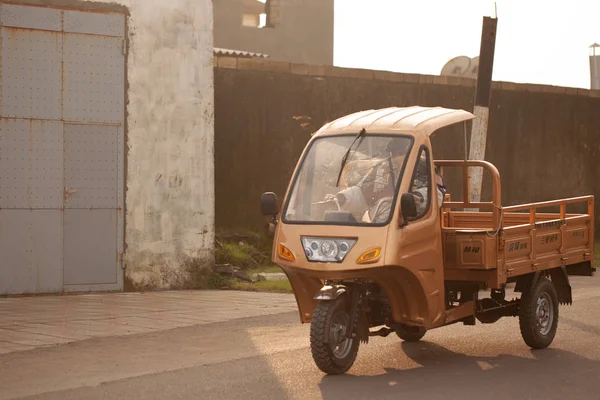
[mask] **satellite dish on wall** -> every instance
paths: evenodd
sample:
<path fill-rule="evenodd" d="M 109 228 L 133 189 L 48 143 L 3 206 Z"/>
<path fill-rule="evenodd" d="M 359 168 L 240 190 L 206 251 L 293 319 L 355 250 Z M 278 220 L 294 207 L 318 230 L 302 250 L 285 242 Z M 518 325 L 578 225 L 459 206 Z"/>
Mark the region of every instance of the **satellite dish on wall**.
<path fill-rule="evenodd" d="M 477 56 L 471 59 L 470 69 L 469 72 L 468 77 L 473 77 L 471 78 L 476 79 L 477 77 L 479 65 L 479 56 Z"/>
<path fill-rule="evenodd" d="M 477 75 L 479 63 L 479 56 L 472 58 L 465 56 L 459 56 L 452 59 L 445 64 L 441 71 L 440 75 L 445 76 L 450 76 L 463 77 L 475 79 Z"/>

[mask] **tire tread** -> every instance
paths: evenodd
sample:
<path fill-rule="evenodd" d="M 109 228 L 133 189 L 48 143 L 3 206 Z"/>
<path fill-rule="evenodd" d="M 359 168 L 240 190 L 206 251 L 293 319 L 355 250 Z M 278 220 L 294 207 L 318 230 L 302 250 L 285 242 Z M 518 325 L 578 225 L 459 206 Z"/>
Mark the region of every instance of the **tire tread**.
<path fill-rule="evenodd" d="M 351 360 L 345 365 L 339 365 L 335 363 L 328 343 L 323 340 L 326 336 L 327 322 L 329 315 L 336 304 L 337 300 L 335 302 L 329 301 L 318 303 L 314 311 L 311 323 L 310 332 L 310 344 L 312 356 L 314 361 L 320 370 L 328 374 L 336 375 L 345 373 L 353 364 L 357 355 L 357 348 L 351 352 Z M 356 343 L 352 346 L 357 347 Z"/>
<path fill-rule="evenodd" d="M 536 283 L 534 287 L 524 293 L 521 299 L 519 307 L 519 324 L 522 337 L 525 343 L 530 347 L 534 349 L 542 349 L 548 347 L 554 339 L 559 316 L 558 309 L 558 296 L 553 283 L 549 280 L 545 278 L 540 278 Z M 540 338 L 536 333 L 536 319 L 535 315 L 537 306 L 536 301 L 544 285 L 547 286 L 547 290 L 553 302 L 554 312 L 554 316 L 553 325 L 548 335 L 544 338 Z"/>

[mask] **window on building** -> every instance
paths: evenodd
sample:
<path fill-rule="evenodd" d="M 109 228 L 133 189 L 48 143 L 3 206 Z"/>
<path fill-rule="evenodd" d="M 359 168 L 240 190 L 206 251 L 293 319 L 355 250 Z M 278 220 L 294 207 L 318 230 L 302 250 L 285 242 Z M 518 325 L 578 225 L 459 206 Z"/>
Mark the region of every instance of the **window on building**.
<path fill-rule="evenodd" d="M 271 15 L 271 0 L 243 0 L 243 9 L 242 24 L 243 26 L 259 28 L 270 27 L 272 26 Z"/>

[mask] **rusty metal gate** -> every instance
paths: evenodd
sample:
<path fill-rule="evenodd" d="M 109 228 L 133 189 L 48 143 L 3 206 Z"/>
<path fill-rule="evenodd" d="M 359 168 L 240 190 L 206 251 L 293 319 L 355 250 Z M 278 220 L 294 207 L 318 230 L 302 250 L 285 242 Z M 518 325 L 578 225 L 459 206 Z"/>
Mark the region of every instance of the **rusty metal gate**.
<path fill-rule="evenodd" d="M 125 18 L 123 14 L 90 12 L 42 7 L 0 4 L 0 88 L 0 294 L 108 290 L 121 290 L 123 285 L 122 256 L 123 249 L 124 153 Z"/>

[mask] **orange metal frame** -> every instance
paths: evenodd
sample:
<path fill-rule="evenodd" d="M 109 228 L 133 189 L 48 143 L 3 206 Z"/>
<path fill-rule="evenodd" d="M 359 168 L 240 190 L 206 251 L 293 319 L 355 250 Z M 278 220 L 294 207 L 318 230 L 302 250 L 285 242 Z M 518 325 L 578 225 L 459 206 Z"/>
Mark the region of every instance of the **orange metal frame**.
<path fill-rule="evenodd" d="M 567 215 L 565 207 L 569 204 L 588 202 L 588 210 L 587 215 L 594 216 L 594 196 L 582 196 L 557 200 L 532 203 L 503 207 L 501 201 L 501 190 L 500 175 L 496 167 L 492 164 L 485 161 L 471 160 L 441 160 L 433 162 L 439 167 L 440 173 L 444 176 L 444 167 L 458 167 L 462 169 L 463 185 L 463 201 L 448 201 L 443 203 L 442 208 L 446 209 L 459 208 L 463 209 L 468 208 L 473 208 L 492 209 L 492 226 L 504 228 L 504 222 L 500 223 L 500 219 L 505 213 L 529 210 L 529 224 L 534 224 L 540 221 L 536 221 L 537 209 L 544 208 L 555 206 L 559 206 L 560 210 L 559 217 L 561 220 L 566 219 L 575 218 L 579 215 Z M 470 192 L 469 167 L 483 167 L 489 171 L 492 179 L 492 202 L 470 202 Z"/>
<path fill-rule="evenodd" d="M 501 194 L 500 175 L 493 164 L 483 161 L 444 161 L 435 161 L 443 176 L 444 167 L 457 167 L 462 169 L 464 201 L 451 201 L 448 196 L 442 207 L 441 219 L 443 235 L 453 235 L 459 231 L 477 233 L 489 232 L 491 222 L 491 229 L 494 234 L 499 233 L 498 240 L 490 250 L 496 253 L 494 270 L 483 271 L 462 266 L 445 269 L 446 279 L 457 280 L 474 280 L 483 277 L 492 288 L 505 281 L 507 277 L 516 276 L 536 270 L 542 270 L 588 260 L 593 252 L 594 234 L 593 224 L 594 220 L 594 196 L 584 196 L 503 207 L 501 203 Z M 469 167 L 482 167 L 489 171 L 492 179 L 492 202 L 470 202 Z M 585 247 L 577 246 L 572 249 L 566 237 L 567 231 L 583 227 L 587 225 L 588 239 Z M 558 248 L 543 247 L 542 253 L 538 254 L 538 239 L 552 232 L 557 232 L 560 236 Z M 524 253 L 512 255 L 504 248 L 504 242 L 520 242 L 524 240 L 529 244 L 529 256 L 524 258 Z M 587 214 L 567 213 L 567 205 L 587 202 Z M 486 212 L 464 212 L 466 208 L 491 209 L 492 213 Z M 540 208 L 558 207 L 560 212 L 539 212 Z M 539 226 L 540 223 L 557 223 L 557 225 Z M 453 213 L 452 209 L 464 209 Z M 452 265 L 461 265 L 458 260 Z"/>
<path fill-rule="evenodd" d="M 458 167 L 462 169 L 463 185 L 463 201 L 453 201 L 443 202 L 442 209 L 463 208 L 480 208 L 492 210 L 492 226 L 497 227 L 500 225 L 500 219 L 502 214 L 501 197 L 501 190 L 500 175 L 496 167 L 489 162 L 476 160 L 441 160 L 433 162 L 439 167 L 440 173 L 444 176 L 444 167 Z M 470 192 L 469 167 L 482 167 L 490 172 L 492 179 L 492 202 L 470 202 Z"/>

